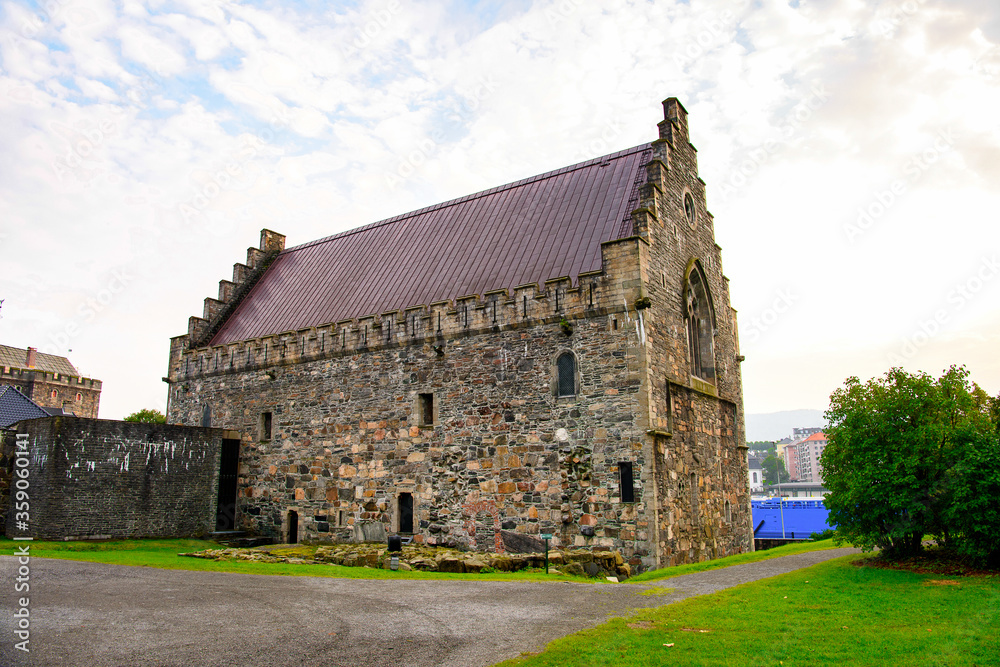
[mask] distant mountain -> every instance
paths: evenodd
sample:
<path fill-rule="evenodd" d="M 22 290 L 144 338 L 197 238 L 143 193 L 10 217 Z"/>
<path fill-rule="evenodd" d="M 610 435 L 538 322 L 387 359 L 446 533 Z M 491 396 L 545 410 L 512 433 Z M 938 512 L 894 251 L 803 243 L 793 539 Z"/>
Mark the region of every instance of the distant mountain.
<path fill-rule="evenodd" d="M 791 435 L 794 428 L 824 427 L 825 423 L 822 410 L 801 409 L 761 414 L 747 414 L 746 419 L 746 441 L 773 441 L 782 439 Z"/>

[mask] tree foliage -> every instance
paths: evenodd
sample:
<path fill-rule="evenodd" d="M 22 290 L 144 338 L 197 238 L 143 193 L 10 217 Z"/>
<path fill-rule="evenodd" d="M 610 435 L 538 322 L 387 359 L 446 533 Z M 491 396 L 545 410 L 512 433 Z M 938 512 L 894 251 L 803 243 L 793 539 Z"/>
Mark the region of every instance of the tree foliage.
<path fill-rule="evenodd" d="M 956 548 L 978 562 L 994 561 L 1000 554 L 1000 513 L 994 499 L 1000 495 L 1000 398 L 992 399 L 969 379 L 966 368 L 953 366 L 937 380 L 925 373 L 910 374 L 897 367 L 863 384 L 854 376 L 832 394 L 826 417 L 830 425 L 826 432 L 829 441 L 821 459 L 831 523 L 836 525 L 841 536 L 866 550 L 878 548 L 889 558 L 902 558 L 920 551 L 925 534 L 934 537 L 939 544 Z"/>
<path fill-rule="evenodd" d="M 770 484 L 784 483 L 789 481 L 790 477 L 785 468 L 783 459 L 772 454 L 761 460 L 761 465 L 763 472 L 763 478 L 765 483 Z"/>
<path fill-rule="evenodd" d="M 161 412 L 155 409 L 142 409 L 127 416 L 122 420 L 128 422 L 157 423 L 166 423 L 165 416 Z"/>
<path fill-rule="evenodd" d="M 776 451 L 776 443 L 773 441 L 751 441 L 747 442 L 747 446 L 750 451 L 765 452 L 769 452 L 773 455 Z"/>

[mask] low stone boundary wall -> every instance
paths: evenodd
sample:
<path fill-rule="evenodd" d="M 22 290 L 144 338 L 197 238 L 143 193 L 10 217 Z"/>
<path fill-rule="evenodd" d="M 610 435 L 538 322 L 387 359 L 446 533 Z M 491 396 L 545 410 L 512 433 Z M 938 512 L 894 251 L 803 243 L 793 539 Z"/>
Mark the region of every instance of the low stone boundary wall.
<path fill-rule="evenodd" d="M 251 549 L 226 548 L 181 554 L 187 556 L 211 559 L 265 562 L 284 562 L 296 564 L 322 564 L 389 569 L 391 555 L 384 544 L 345 544 L 340 545 L 313 547 L 259 547 Z M 509 572 L 544 567 L 545 557 L 544 553 L 515 554 L 496 554 L 480 552 L 470 552 L 419 545 L 406 545 L 399 555 L 399 570 L 456 573 Z M 580 576 L 628 578 L 631 574 L 630 568 L 618 551 L 554 550 L 548 553 L 549 572 Z"/>

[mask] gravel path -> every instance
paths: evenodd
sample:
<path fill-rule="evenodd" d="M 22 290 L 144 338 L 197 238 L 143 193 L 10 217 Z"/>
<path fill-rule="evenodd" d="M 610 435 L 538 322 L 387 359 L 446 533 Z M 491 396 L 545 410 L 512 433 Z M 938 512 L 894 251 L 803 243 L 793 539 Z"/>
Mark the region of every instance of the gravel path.
<path fill-rule="evenodd" d="M 528 651 L 537 651 L 553 639 L 641 607 L 655 606 L 784 573 L 858 551 L 847 548 L 807 553 L 678 577 L 649 585 L 676 589 L 667 595 L 640 596 L 647 586 L 469 581 L 360 580 L 207 573 L 106 565 L 47 559 L 31 559 L 31 654 L 12 650 L 12 610 L 18 594 L 12 591 L 18 565 L 13 557 L 0 557 L 4 588 L 4 628 L 0 644 L 0 664 L 64 667 L 182 666 L 229 667 L 236 665 L 301 666 L 486 666 Z"/>

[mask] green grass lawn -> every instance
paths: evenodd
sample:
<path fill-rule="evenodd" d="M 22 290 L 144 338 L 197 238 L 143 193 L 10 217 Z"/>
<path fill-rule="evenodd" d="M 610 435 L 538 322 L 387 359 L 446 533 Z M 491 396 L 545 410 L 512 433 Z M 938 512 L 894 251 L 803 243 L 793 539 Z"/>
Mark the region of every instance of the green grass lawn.
<path fill-rule="evenodd" d="M 608 583 L 603 579 L 595 579 L 543 573 L 539 569 L 509 573 L 457 574 L 421 572 L 394 572 L 386 570 L 328 565 L 219 561 L 179 556 L 180 553 L 219 548 L 217 543 L 194 539 L 146 539 L 93 542 L 31 541 L 31 556 L 124 565 L 202 571 L 295 576 L 316 576 L 373 579 L 452 579 L 550 581 L 573 581 L 595 583 Z M 657 570 L 629 579 L 628 583 L 654 581 L 695 572 L 815 550 L 833 548 L 832 541 L 825 541 L 787 545 L 770 550 L 739 555 L 711 561 Z M 0 537 L 0 554 L 11 555 L 19 543 Z M 300 555 L 289 549 L 285 549 L 285 555 Z"/>
<path fill-rule="evenodd" d="M 54 542 L 44 541 L 18 542 L 0 537 L 0 555 L 12 555 L 16 547 L 29 543 L 31 556 L 37 558 L 52 558 L 120 565 L 153 567 L 167 569 L 266 575 L 309 576 L 367 579 L 465 579 L 471 580 L 576 582 L 607 583 L 603 580 L 544 573 L 538 569 L 508 573 L 455 574 L 451 573 L 407 572 L 321 564 L 303 564 L 221 561 L 179 556 L 180 553 L 221 548 L 217 543 L 193 539 L 175 539 L 117 540 L 101 542 Z M 290 548 L 284 551 L 302 551 Z M 288 553 L 284 555 L 300 555 L 295 553 Z"/>
<path fill-rule="evenodd" d="M 773 558 L 813 551 L 837 548 L 832 539 L 802 542 L 785 545 L 766 550 L 746 553 L 714 560 L 677 566 L 650 571 L 629 579 L 628 583 L 637 583 L 655 581 L 688 574 L 705 571 L 746 563 L 756 562 Z"/>
<path fill-rule="evenodd" d="M 851 563 L 865 556 L 846 556 L 795 572 L 642 612 L 551 642 L 542 654 L 501 663 L 505 667 L 598 667 L 644 667 L 652 665 L 772 666 L 880 665 L 900 667 L 923 665 L 983 666 L 1000 664 L 1000 577 L 959 577 L 860 567 Z"/>

